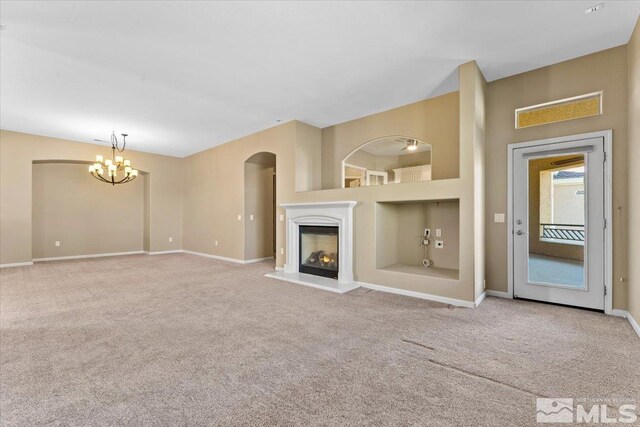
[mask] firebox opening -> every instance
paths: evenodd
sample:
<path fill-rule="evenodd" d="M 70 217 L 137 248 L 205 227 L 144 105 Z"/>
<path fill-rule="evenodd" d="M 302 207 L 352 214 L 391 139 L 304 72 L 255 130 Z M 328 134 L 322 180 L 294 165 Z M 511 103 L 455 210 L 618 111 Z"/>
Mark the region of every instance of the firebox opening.
<path fill-rule="evenodd" d="M 339 259 L 338 249 L 339 235 L 339 228 L 332 226 L 299 226 L 299 232 L 300 240 L 299 244 L 300 252 L 299 257 L 300 263 L 299 268 L 299 272 L 337 279 L 339 269 L 338 265 Z"/>

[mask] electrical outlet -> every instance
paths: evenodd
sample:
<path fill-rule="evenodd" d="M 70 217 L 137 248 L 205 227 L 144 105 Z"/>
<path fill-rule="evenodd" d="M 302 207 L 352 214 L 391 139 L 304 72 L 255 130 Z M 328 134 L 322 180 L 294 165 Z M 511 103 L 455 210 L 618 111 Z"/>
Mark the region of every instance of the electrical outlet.
<path fill-rule="evenodd" d="M 60 247 L 61 246 L 61 242 L 59 241 L 55 241 L 55 245 L 56 247 Z"/>
<path fill-rule="evenodd" d="M 240 221 L 242 220 L 242 215 L 238 214 L 237 216 L 237 220 Z"/>
<path fill-rule="evenodd" d="M 284 221 L 284 214 L 280 214 L 279 216 L 279 220 L 282 221 Z"/>
<path fill-rule="evenodd" d="M 214 244 L 217 248 L 218 244 L 218 241 L 216 240 L 215 239 Z"/>
<path fill-rule="evenodd" d="M 281 248 L 280 252 L 282 256 L 283 254 L 284 256 L 284 248 Z"/>
<path fill-rule="evenodd" d="M 172 242 L 173 241 L 172 237 L 169 237 L 169 242 Z"/>
<path fill-rule="evenodd" d="M 250 216 L 250 221 L 253 221 L 254 220 L 254 216 L 252 213 Z"/>
<path fill-rule="evenodd" d="M 436 229 L 436 237 L 441 237 L 442 234 L 441 229 L 437 228 L 439 229 Z"/>
<path fill-rule="evenodd" d="M 494 223 L 504 223 L 505 221 L 505 214 L 503 213 L 494 213 Z"/>
<path fill-rule="evenodd" d="M 435 243 L 435 248 L 444 248 L 444 241 L 442 240 L 436 240 Z"/>

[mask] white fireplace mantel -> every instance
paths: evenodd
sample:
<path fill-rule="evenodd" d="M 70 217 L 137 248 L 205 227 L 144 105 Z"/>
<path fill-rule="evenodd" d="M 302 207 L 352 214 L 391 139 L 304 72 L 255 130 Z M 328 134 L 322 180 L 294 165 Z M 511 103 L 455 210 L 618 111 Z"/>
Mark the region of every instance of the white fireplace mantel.
<path fill-rule="evenodd" d="M 337 201 L 333 202 L 299 203 L 286 203 L 281 205 L 286 211 L 286 260 L 284 272 L 276 272 L 266 276 L 337 292 L 343 293 L 358 287 L 354 282 L 353 259 L 353 209 L 358 203 L 354 201 Z M 299 227 L 302 225 L 331 226 L 338 227 L 339 233 L 338 254 L 339 258 L 338 262 L 339 268 L 337 280 L 302 273 L 298 271 L 300 262 L 299 257 Z"/>

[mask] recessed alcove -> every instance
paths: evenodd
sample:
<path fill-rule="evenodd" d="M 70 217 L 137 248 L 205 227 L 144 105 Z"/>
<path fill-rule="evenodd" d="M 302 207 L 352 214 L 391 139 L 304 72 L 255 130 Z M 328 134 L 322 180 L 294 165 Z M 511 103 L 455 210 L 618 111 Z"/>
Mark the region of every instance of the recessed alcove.
<path fill-rule="evenodd" d="M 422 200 L 383 202 L 376 202 L 376 245 L 375 252 L 377 269 L 393 272 L 457 280 L 459 276 L 459 200 Z M 424 245 L 425 229 L 429 229 L 428 245 Z M 420 263 L 425 259 L 429 260 L 431 265 L 425 266 Z M 443 247 L 436 247 L 436 241 L 443 241 Z"/>

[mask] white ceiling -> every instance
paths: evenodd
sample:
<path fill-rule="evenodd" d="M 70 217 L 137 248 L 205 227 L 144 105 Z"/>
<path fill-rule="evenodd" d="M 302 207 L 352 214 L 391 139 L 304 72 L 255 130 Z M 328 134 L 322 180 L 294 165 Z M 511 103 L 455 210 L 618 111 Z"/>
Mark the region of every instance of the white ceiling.
<path fill-rule="evenodd" d="M 603 9 L 585 16 L 584 10 L 600 0 L 586 1 L 487 2 L 473 1 L 447 2 L 115 2 L 0 2 L 1 39 L 0 44 L 0 124 L 1 128 L 87 142 L 126 132 L 130 149 L 180 156 L 185 156 L 274 125 L 278 121 L 300 120 L 321 128 L 455 90 L 457 86 L 456 66 L 475 58 L 489 81 L 626 43 L 640 12 L 640 1 L 606 2 Z"/>

